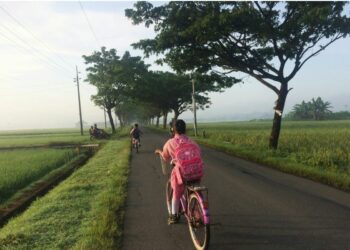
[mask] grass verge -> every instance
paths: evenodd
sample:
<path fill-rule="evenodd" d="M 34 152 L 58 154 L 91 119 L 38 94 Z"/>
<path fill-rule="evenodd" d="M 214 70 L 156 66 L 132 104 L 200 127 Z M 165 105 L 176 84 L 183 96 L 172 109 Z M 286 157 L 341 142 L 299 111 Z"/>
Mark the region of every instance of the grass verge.
<path fill-rule="evenodd" d="M 45 196 L 34 202 L 26 212 L 10 221 L 0 232 L 0 249 L 119 249 L 122 231 L 123 207 L 125 203 L 130 153 L 129 139 L 117 140 L 110 141 L 85 165 Z"/>

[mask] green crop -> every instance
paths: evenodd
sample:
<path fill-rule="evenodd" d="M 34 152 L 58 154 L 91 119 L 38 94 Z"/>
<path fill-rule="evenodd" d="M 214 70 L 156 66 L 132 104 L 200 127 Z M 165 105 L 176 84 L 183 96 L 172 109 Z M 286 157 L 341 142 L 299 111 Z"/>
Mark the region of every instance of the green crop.
<path fill-rule="evenodd" d="M 28 186 L 33 182 L 38 180 L 51 171 L 63 165 L 73 157 L 75 153 L 72 149 L 27 149 L 23 150 L 17 149 L 19 150 L 4 150 L 0 151 L 0 204 L 10 197 L 19 190 Z"/>
<path fill-rule="evenodd" d="M 268 148 L 272 121 L 253 121 L 251 122 L 235 122 L 199 124 L 199 136 L 195 139 L 199 142 L 225 151 L 234 155 L 277 168 L 283 171 L 306 177 L 315 180 L 323 182 L 350 191 L 350 121 L 305 121 L 293 122 L 291 121 L 283 122 L 279 141 L 278 150 L 271 150 Z M 192 125 L 188 123 L 188 133 L 193 136 Z"/>

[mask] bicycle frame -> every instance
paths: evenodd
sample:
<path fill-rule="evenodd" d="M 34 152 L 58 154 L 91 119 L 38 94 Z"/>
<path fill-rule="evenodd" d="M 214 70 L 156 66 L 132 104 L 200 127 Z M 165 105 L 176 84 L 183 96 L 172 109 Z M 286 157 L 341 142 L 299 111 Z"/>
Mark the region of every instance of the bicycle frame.
<path fill-rule="evenodd" d="M 192 193 L 194 193 L 199 201 L 199 203 L 202 209 L 204 218 L 204 224 L 208 225 L 210 223 L 208 207 L 208 190 L 206 187 L 200 186 L 190 186 L 186 185 L 185 187 L 185 191 L 181 198 L 180 199 L 180 205 L 183 212 L 188 222 L 189 220 L 190 222 L 189 213 L 189 203 L 188 205 L 189 198 Z M 204 193 L 205 195 L 202 194 Z"/>
<path fill-rule="evenodd" d="M 208 249 L 210 238 L 210 223 L 208 207 L 208 188 L 203 186 L 199 186 L 197 182 L 185 182 L 185 189 L 183 194 L 180 199 L 179 210 L 179 215 L 183 214 L 186 219 L 189 229 L 192 241 L 196 249 L 201 250 Z M 173 214 L 172 213 L 172 199 L 173 191 L 171 185 L 170 176 L 170 172 L 164 161 L 160 155 L 163 174 L 168 177 L 166 184 L 166 203 L 169 215 Z"/>

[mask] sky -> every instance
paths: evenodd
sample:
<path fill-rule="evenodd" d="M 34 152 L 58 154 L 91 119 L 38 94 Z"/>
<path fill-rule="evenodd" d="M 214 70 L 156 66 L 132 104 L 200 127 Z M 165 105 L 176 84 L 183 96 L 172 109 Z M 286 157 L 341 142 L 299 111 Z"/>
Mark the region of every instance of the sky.
<path fill-rule="evenodd" d="M 103 110 L 93 104 L 89 98 L 96 93 L 95 87 L 84 81 L 86 76 L 84 60 L 81 55 L 90 55 L 104 45 L 108 49 L 115 48 L 120 56 L 127 50 L 133 55 L 143 56 L 142 51 L 133 49 L 131 44 L 145 38 L 152 38 L 156 35 L 152 29 L 148 29 L 141 25 L 135 26 L 124 16 L 124 10 L 133 6 L 134 2 L 0 2 L 0 130 L 55 128 L 74 128 L 79 119 L 77 88 L 73 80 L 76 76 L 75 66 L 79 69 L 82 112 L 83 120 L 89 124 L 105 121 Z M 334 111 L 350 110 L 350 45 L 350 37 L 339 41 L 329 47 L 319 55 L 311 59 L 290 82 L 291 91 L 287 98 L 285 112 L 289 112 L 296 103 L 320 96 L 323 100 L 331 102 Z M 197 113 L 198 119 L 203 121 L 214 120 L 238 120 L 258 118 L 264 115 L 273 115 L 273 104 L 277 97 L 274 93 L 251 77 L 244 77 L 244 83 L 238 84 L 222 93 L 209 94 L 212 104 L 210 108 Z M 145 60 L 153 70 L 168 70 L 154 64 L 154 57 Z M 187 120 L 192 119 L 192 113 L 189 111 L 179 116 Z"/>

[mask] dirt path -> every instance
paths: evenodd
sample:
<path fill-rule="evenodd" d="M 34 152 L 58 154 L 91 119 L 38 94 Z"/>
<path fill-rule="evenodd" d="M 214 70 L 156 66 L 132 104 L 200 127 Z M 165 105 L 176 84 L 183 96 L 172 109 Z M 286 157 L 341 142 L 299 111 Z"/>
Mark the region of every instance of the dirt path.
<path fill-rule="evenodd" d="M 286 174 L 215 151 L 206 147 L 202 147 L 206 169 L 206 175 L 203 182 L 209 189 L 210 212 L 213 225 L 211 229 L 211 249 L 341 249 L 349 249 L 350 239 L 350 194 L 304 179 Z M 153 153 L 156 147 L 161 147 L 166 140 L 165 136 L 147 130 L 142 139 L 142 146 L 139 154 L 133 153 L 125 219 L 123 249 L 193 249 L 187 225 L 183 222 L 177 225 L 167 226 L 167 213 L 165 203 L 165 179 L 162 175 L 159 160 Z"/>

